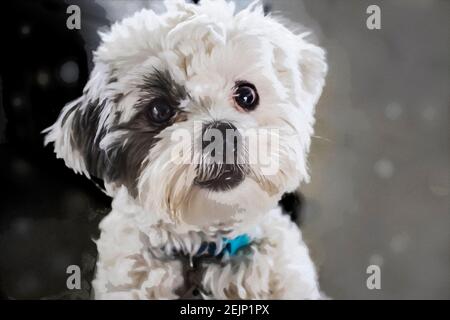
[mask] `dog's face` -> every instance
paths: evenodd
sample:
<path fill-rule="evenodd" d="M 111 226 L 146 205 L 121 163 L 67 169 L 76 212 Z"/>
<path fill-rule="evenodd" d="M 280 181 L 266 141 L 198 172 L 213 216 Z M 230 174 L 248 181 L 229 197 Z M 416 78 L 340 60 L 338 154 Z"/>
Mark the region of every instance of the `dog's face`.
<path fill-rule="evenodd" d="M 56 123 L 50 129 L 45 142 L 54 142 L 57 155 L 65 160 L 67 166 L 90 177 L 102 178 L 109 193 L 113 197 L 119 192 L 127 192 L 134 202 L 151 214 L 162 219 L 202 229 L 226 229 L 248 222 L 274 207 L 283 193 L 294 190 L 307 175 L 306 158 L 312 132 L 314 106 L 321 92 L 326 71 L 323 50 L 307 42 L 302 35 L 296 35 L 272 18 L 264 16 L 260 7 L 247 9 L 235 14 L 232 3 L 221 1 L 206 1 L 199 5 L 180 3 L 168 5 L 168 11 L 160 16 L 146 9 L 114 25 L 108 33 L 102 35 L 102 43 L 95 53 L 95 66 L 82 96 L 65 107 Z"/>

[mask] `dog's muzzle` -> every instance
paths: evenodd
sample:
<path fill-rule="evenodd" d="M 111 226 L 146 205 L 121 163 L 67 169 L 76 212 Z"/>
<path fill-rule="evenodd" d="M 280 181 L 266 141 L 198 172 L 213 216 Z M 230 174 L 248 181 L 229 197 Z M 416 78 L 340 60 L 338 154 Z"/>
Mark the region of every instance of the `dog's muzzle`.
<path fill-rule="evenodd" d="M 224 191 L 232 189 L 240 184 L 245 178 L 248 172 L 248 166 L 244 163 L 242 138 L 238 130 L 232 123 L 224 121 L 214 121 L 203 126 L 202 135 L 202 162 L 197 168 L 197 177 L 194 182 L 201 187 L 214 191 Z"/>

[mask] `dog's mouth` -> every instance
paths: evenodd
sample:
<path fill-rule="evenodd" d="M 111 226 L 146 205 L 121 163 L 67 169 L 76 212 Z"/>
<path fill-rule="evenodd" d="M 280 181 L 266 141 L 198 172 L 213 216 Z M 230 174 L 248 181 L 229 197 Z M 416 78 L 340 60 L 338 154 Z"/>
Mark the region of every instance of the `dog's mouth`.
<path fill-rule="evenodd" d="M 225 191 L 230 190 L 236 187 L 244 180 L 247 173 L 247 170 L 245 166 L 233 165 L 229 164 L 225 164 L 221 167 L 220 172 L 217 172 L 217 168 L 209 168 L 212 174 L 208 177 L 204 177 L 200 174 L 195 180 L 195 184 L 203 188 L 208 189 L 212 191 Z"/>

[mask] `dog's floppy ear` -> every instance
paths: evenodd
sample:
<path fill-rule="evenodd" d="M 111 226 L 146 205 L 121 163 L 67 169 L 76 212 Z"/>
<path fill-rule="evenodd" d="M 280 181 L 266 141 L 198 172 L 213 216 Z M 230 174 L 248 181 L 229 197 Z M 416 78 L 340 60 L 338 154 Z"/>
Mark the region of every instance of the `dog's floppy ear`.
<path fill-rule="evenodd" d="M 326 61 L 326 54 L 324 50 L 318 46 L 309 42 L 305 38 L 310 34 L 306 32 L 298 35 L 293 35 L 281 40 L 277 37 L 271 39 L 274 47 L 274 54 L 273 61 L 275 68 L 278 72 L 279 79 L 285 82 L 286 87 L 292 86 L 294 93 L 292 97 L 296 104 L 312 111 L 322 92 L 328 67 Z"/>
<path fill-rule="evenodd" d="M 322 92 L 328 67 L 326 63 L 325 51 L 321 48 L 313 44 L 305 42 L 303 38 L 298 52 L 299 70 L 301 78 L 301 82 L 304 92 L 306 92 L 309 97 L 312 106 L 314 106 L 319 98 Z"/>
<path fill-rule="evenodd" d="M 89 179 L 93 176 L 103 178 L 104 161 L 106 160 L 106 153 L 100 148 L 99 143 L 106 133 L 107 129 L 109 118 L 112 113 L 112 104 L 105 93 L 105 88 L 108 81 L 108 73 L 105 65 L 97 64 L 91 74 L 90 78 L 83 91 L 83 95 L 79 98 L 67 104 L 62 110 L 56 122 L 50 127 L 42 132 L 46 133 L 45 140 L 45 144 L 54 143 L 54 150 L 58 158 L 64 159 L 66 165 L 74 170 L 75 172 L 85 174 Z"/>

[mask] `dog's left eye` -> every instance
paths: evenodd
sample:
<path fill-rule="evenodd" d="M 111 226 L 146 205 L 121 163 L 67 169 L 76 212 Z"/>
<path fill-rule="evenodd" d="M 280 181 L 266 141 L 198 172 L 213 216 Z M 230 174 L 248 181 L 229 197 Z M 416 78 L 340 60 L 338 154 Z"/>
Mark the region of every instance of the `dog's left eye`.
<path fill-rule="evenodd" d="M 151 101 L 150 103 L 147 110 L 148 115 L 151 121 L 160 124 L 164 123 L 170 120 L 174 114 L 174 110 L 173 109 L 166 101 L 158 99 Z"/>
<path fill-rule="evenodd" d="M 234 101 L 238 106 L 246 111 L 250 111 L 254 110 L 257 106 L 259 102 L 259 97 L 256 89 L 254 85 L 250 83 L 246 82 L 237 82 L 234 90 L 233 97 Z"/>

